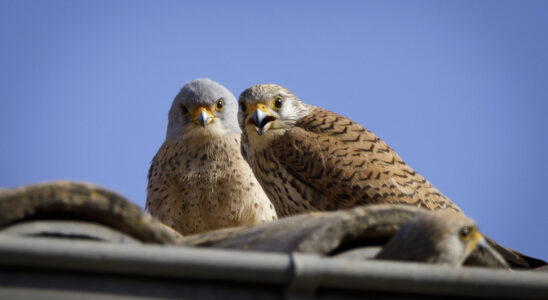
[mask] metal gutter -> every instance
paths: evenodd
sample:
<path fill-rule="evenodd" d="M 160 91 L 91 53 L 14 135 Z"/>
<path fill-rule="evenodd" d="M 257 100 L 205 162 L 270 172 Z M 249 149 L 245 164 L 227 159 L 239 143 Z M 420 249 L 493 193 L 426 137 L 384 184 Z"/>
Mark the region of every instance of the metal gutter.
<path fill-rule="evenodd" d="M 214 279 L 226 279 L 238 281 L 282 284 L 288 282 L 291 274 L 291 259 L 286 255 L 197 248 L 149 245 L 129 245 L 82 241 L 53 240 L 46 238 L 5 238 L 0 235 L 0 265 L 48 268 L 53 268 L 57 270 L 82 271 L 116 274 L 124 274 L 181 278 Z"/>
<path fill-rule="evenodd" d="M 123 275 L 153 277 L 160 277 L 168 279 L 201 280 L 207 282 L 232 282 L 252 285 L 260 283 L 278 286 L 289 297 L 302 295 L 307 297 L 320 294 L 325 289 L 345 291 L 377 292 L 418 295 L 445 295 L 471 297 L 504 298 L 548 298 L 548 273 L 540 272 L 514 272 L 503 270 L 464 267 L 454 268 L 445 266 L 381 261 L 350 261 L 303 254 L 287 254 L 184 247 L 130 244 L 121 244 L 41 238 L 20 238 L 0 234 L 0 266 L 23 268 L 27 270 L 46 270 L 87 272 L 96 274 Z"/>

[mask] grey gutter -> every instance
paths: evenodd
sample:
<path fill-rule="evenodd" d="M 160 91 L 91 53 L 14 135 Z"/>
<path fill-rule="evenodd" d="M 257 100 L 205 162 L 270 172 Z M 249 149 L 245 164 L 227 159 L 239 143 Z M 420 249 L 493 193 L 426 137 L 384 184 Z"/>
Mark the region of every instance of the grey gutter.
<path fill-rule="evenodd" d="M 277 285 L 286 290 L 286 295 L 312 295 L 319 289 L 361 290 L 420 295 L 454 295 L 470 297 L 515 298 L 548 298 L 548 273 L 538 272 L 514 272 L 503 270 L 464 267 L 454 268 L 445 266 L 377 261 L 349 261 L 311 255 L 237 251 L 231 250 L 151 245 L 121 244 L 81 241 L 72 241 L 42 238 L 20 238 L 0 234 L 0 266 L 91 272 L 115 275 L 150 276 L 178 279 L 190 279 L 211 280 L 227 282 L 258 283 Z"/>

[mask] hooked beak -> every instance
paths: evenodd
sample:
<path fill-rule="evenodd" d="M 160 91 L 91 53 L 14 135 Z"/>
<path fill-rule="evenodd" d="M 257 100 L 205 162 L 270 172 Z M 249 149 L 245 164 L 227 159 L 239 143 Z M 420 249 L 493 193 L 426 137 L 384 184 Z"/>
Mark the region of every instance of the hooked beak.
<path fill-rule="evenodd" d="M 467 242 L 466 251 L 468 254 L 477 250 L 482 254 L 486 252 L 487 251 L 489 247 L 485 239 L 479 230 L 478 230 L 474 228 L 472 234 L 468 243 Z"/>
<path fill-rule="evenodd" d="M 250 119 L 249 118 L 249 123 L 251 123 L 255 126 L 256 132 L 260 135 L 264 134 L 269 128 L 272 120 L 273 122 L 276 118 L 270 115 L 267 107 L 263 104 L 258 104 L 252 107 L 253 113 Z"/>
<path fill-rule="evenodd" d="M 479 231 L 477 232 L 476 233 L 474 237 L 473 237 L 476 242 L 476 248 L 483 254 L 487 250 L 488 246 L 486 241 Z"/>
<path fill-rule="evenodd" d="M 253 115 L 252 116 L 253 124 L 254 122 L 255 126 L 260 128 L 264 127 L 262 123 L 267 115 L 267 114 L 260 109 L 256 109 Z"/>
<path fill-rule="evenodd" d="M 207 108 L 203 107 L 198 107 L 194 112 L 194 116 L 193 120 L 197 125 L 201 125 L 204 129 L 209 123 L 211 123 L 214 117 L 214 115 Z"/>

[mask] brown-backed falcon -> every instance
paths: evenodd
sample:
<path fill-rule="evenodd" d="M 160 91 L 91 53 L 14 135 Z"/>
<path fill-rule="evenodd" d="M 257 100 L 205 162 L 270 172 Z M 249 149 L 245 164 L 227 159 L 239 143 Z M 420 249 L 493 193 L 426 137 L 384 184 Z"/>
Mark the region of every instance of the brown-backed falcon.
<path fill-rule="evenodd" d="M 242 146 L 247 159 L 260 183 L 275 206 L 279 216 L 285 216 L 306 211 L 343 209 L 362 204 L 384 203 L 407 204 L 429 209 L 450 208 L 459 212 L 459 208 L 419 174 L 409 167 L 390 147 L 368 130 L 345 117 L 329 111 L 303 103 L 292 93 L 283 87 L 272 84 L 260 84 L 245 90 L 240 97 L 239 123 L 243 131 Z"/>
<path fill-rule="evenodd" d="M 252 168 L 258 180 L 274 205 L 279 217 L 287 216 L 309 211 L 324 211 L 344 209 L 359 205 L 384 203 L 389 204 L 407 204 L 431 210 L 446 209 L 457 212 L 461 212 L 460 208 L 444 195 L 429 182 L 405 163 L 388 145 L 368 130 L 348 118 L 312 105 L 305 104 L 287 89 L 275 84 L 259 84 L 244 91 L 240 94 L 238 119 L 242 132 L 242 152 Z M 528 268 L 547 264 L 543 261 L 529 257 L 518 252 L 505 248 L 486 238 L 489 243 L 515 268 Z"/>

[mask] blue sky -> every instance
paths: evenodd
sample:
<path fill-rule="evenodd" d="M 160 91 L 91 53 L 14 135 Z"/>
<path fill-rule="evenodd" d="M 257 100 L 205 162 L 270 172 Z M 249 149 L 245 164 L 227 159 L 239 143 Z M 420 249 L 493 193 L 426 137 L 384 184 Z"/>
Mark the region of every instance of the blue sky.
<path fill-rule="evenodd" d="M 195 1 L 29 1 L 1 0 L 0 5 L 0 179 L 0 187 L 13 187 L 25 184 L 62 179 L 87 181 L 118 191 L 143 208 L 146 196 L 146 176 L 150 162 L 165 137 L 168 110 L 173 98 L 184 83 L 194 78 L 208 77 L 223 84 L 237 96 L 246 88 L 257 83 L 278 83 L 291 90 L 305 102 L 340 113 L 360 123 L 386 141 L 409 164 L 429 180 L 479 223 L 480 229 L 500 243 L 528 254 L 548 260 L 548 200 L 544 189 L 548 182 L 548 134 L 548 1 L 343 1 L 321 2 Z"/>

